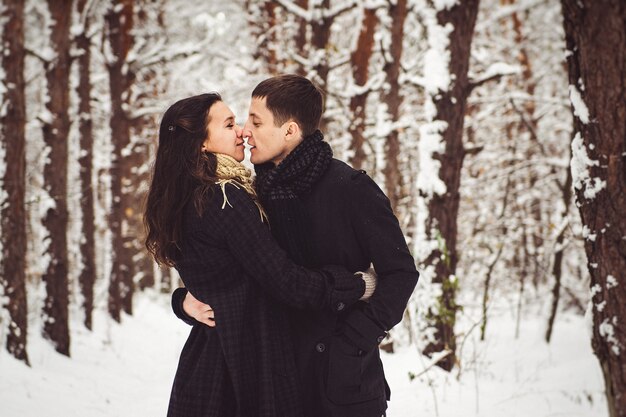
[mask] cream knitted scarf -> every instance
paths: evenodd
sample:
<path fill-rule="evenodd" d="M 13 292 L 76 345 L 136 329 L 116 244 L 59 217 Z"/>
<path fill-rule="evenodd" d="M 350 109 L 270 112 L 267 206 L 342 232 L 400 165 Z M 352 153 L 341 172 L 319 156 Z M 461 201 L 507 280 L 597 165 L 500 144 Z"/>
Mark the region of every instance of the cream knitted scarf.
<path fill-rule="evenodd" d="M 217 160 L 216 176 L 220 179 L 216 183 L 220 186 L 223 194 L 224 200 L 222 207 L 223 210 L 227 204 L 232 207 L 227 197 L 225 188 L 226 184 L 230 184 L 237 188 L 243 188 L 253 200 L 259 211 L 262 222 L 267 222 L 267 217 L 265 212 L 259 201 L 257 194 L 252 185 L 253 183 L 251 171 L 233 158 L 225 154 L 215 153 Z"/>

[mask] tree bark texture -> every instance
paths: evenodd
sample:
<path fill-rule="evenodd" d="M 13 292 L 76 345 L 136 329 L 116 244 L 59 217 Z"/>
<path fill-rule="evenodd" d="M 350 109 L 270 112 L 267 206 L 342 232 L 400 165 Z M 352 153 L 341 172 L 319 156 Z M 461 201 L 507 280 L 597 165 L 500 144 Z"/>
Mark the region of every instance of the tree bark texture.
<path fill-rule="evenodd" d="M 127 241 L 129 220 L 135 212 L 129 204 L 128 194 L 132 189 L 130 168 L 126 157 L 129 153 L 131 123 L 124 109 L 128 105 L 129 89 L 134 81 L 134 77 L 125 61 L 133 44 L 132 30 L 134 14 L 133 0 L 122 0 L 108 11 L 105 18 L 106 22 L 108 39 L 111 48 L 112 56 L 107 64 L 111 99 L 111 113 L 110 124 L 113 146 L 113 159 L 111 167 L 111 182 L 112 204 L 110 218 L 112 237 L 112 266 L 109 287 L 109 296 L 108 307 L 110 315 L 117 321 L 121 321 L 121 310 L 132 314 L 133 277 L 134 273 L 132 244 Z"/>
<path fill-rule="evenodd" d="M 72 13 L 72 1 L 59 1 L 48 0 L 48 6 L 51 16 L 51 47 L 55 54 L 53 59 L 44 63 L 48 95 L 46 106 L 50 116 L 43 124 L 43 137 L 50 154 L 44 165 L 44 186 L 54 203 L 49 207 L 42 222 L 48 233 L 48 248 L 49 264 L 42 278 L 47 292 L 43 308 L 43 335 L 53 343 L 57 352 L 70 356 L 70 340 L 68 318 L 68 304 L 69 300 L 68 275 L 67 228 L 68 224 L 67 189 L 68 141 L 70 123 L 68 111 L 69 107 L 69 83 L 71 42 L 69 33 Z"/>
<path fill-rule="evenodd" d="M 467 95 L 469 91 L 468 73 L 470 50 L 479 2 L 479 0 L 469 0 L 455 4 L 452 8 L 441 10 L 436 14 L 439 26 L 453 25 L 454 29 L 449 36 L 449 44 L 450 58 L 449 69 L 453 82 L 448 91 L 441 91 L 433 99 L 437 112 L 436 119 L 447 122 L 447 127 L 442 134 L 445 147 L 444 153 L 433 156 L 441 163 L 439 176 L 446 186 L 446 191 L 444 195 L 434 194 L 428 203 L 428 217 L 426 223 L 427 233 L 438 233 L 427 238 L 440 241 L 439 247 L 431 252 L 426 261 L 426 265 L 435 265 L 435 276 L 432 282 L 441 284 L 442 292 L 438 314 L 434 316 L 432 325 L 436 330 L 435 334 L 436 342 L 429 344 L 423 352 L 427 354 L 448 350 L 455 352 L 456 346 L 454 331 L 455 318 L 458 307 L 456 303 L 456 289 L 458 284 L 454 278 L 458 259 L 457 250 L 457 221 L 459 202 L 460 175 L 465 153 L 463 146 L 463 126 Z M 437 364 L 445 370 L 451 370 L 457 360 L 454 352 Z"/>
<path fill-rule="evenodd" d="M 88 329 L 92 330 L 92 315 L 94 303 L 94 286 L 96 278 L 95 245 L 95 228 L 94 193 L 92 180 L 93 168 L 93 145 L 94 141 L 91 102 L 91 93 L 92 89 L 90 68 L 91 58 L 91 41 L 89 37 L 90 17 L 89 11 L 85 10 L 88 0 L 77 0 L 77 10 L 82 22 L 82 32 L 75 38 L 76 46 L 82 53 L 77 59 L 78 67 L 79 83 L 77 87 L 77 92 L 79 103 L 79 129 L 81 153 L 79 159 L 80 170 L 79 175 L 81 194 L 82 228 L 83 234 L 80 245 L 80 250 L 83 267 L 78 279 L 83 299 L 84 323 Z"/>
<path fill-rule="evenodd" d="M 576 183 L 579 172 L 573 172 L 576 200 L 583 223 L 588 231 L 585 242 L 591 284 L 593 325 L 592 345 L 604 375 L 609 413 L 612 417 L 626 417 L 626 407 L 626 320 L 626 238 L 626 2 L 619 0 L 562 0 L 568 62 L 570 90 L 577 88 L 588 111 L 588 119 L 580 108 L 574 108 L 574 135 L 582 139 L 582 144 L 589 159 L 598 163 L 587 163 L 589 176 L 604 181 L 604 186 L 594 195 L 589 193 L 589 182 Z"/>
<path fill-rule="evenodd" d="M 355 85 L 359 87 L 363 87 L 367 84 L 369 77 L 369 72 L 370 60 L 372 56 L 374 47 L 374 35 L 378 20 L 375 9 L 365 8 L 363 12 L 363 18 L 356 48 L 351 55 L 351 60 L 352 74 Z M 366 154 L 364 148 L 365 139 L 364 134 L 366 122 L 366 106 L 369 90 L 365 90 L 351 97 L 349 106 L 352 117 L 352 121 L 348 129 L 351 136 L 351 149 L 355 152 L 350 162 L 353 168 L 361 170 L 366 159 Z"/>
<path fill-rule="evenodd" d="M 252 36 L 256 38 L 258 43 L 252 57 L 256 60 L 262 60 L 265 68 L 264 69 L 269 74 L 273 76 L 278 74 L 278 62 L 276 54 L 277 42 L 277 32 L 276 5 L 274 1 L 268 0 L 260 2 L 254 0 L 245 2 L 249 17 L 248 21 L 251 28 Z"/>
<path fill-rule="evenodd" d="M 387 62 L 384 67 L 387 89 L 383 94 L 383 101 L 387 106 L 387 112 L 391 123 L 397 122 L 400 115 L 400 106 L 402 102 L 399 79 L 403 49 L 404 25 L 407 12 L 407 0 L 396 0 L 398 1 L 389 5 L 389 14 L 391 18 L 391 39 L 389 55 L 391 56 L 391 61 Z M 397 215 L 398 203 L 401 197 L 403 186 L 399 157 L 400 153 L 400 145 L 398 127 L 390 131 L 385 144 L 385 156 L 386 162 L 383 172 L 385 179 L 385 187 L 393 210 Z"/>
<path fill-rule="evenodd" d="M 305 56 L 305 51 L 307 43 L 308 26 L 307 22 L 303 19 L 299 19 L 298 26 L 298 31 L 295 37 L 295 42 L 296 50 L 301 56 Z M 308 9 L 309 5 L 308 0 L 297 0 L 296 4 L 304 10 Z M 302 65 L 298 65 L 295 72 L 299 75 L 306 76 L 306 71 Z"/>
<path fill-rule="evenodd" d="M 327 91 L 327 87 L 328 75 L 330 71 L 328 51 L 328 45 L 331 33 L 331 27 L 334 20 L 334 16 L 325 16 L 311 22 L 311 48 L 309 56 L 316 56 L 316 61 L 311 71 L 316 75 L 313 79 L 321 88 L 323 91 Z M 330 6 L 330 0 L 322 0 L 314 3 L 313 7 L 319 9 L 319 11 L 328 10 Z M 320 129 L 324 132 L 329 121 L 323 113 L 320 123 Z"/>
<path fill-rule="evenodd" d="M 2 32 L 2 43 L 3 47 L 2 66 L 5 76 L 2 81 L 6 89 L 1 101 L 6 104 L 6 110 L 0 114 L 0 137 L 1 145 L 4 150 L 4 162 L 6 169 L 1 182 L 5 198 L 0 205 L 1 232 L 0 286 L 8 300 L 8 304 L 0 308 L 7 307 L 9 320 L 6 348 L 14 357 L 28 364 L 27 343 L 27 327 L 26 278 L 26 256 L 27 242 L 26 231 L 27 217 L 25 207 L 25 117 L 24 42 L 24 0 L 4 0 L 1 19 L 5 23 Z"/>

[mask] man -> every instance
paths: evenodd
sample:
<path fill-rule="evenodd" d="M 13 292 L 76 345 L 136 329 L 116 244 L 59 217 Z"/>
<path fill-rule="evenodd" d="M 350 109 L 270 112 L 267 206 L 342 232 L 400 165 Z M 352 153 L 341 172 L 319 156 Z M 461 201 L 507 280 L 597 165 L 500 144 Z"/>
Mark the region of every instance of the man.
<path fill-rule="evenodd" d="M 292 330 L 298 371 L 301 378 L 304 408 L 309 416 L 340 416 L 379 417 L 385 413 L 390 391 L 385 379 L 378 347 L 389 329 L 399 322 L 419 276 L 396 218 L 384 193 L 363 171 L 357 171 L 340 161 L 332 158 L 332 152 L 318 128 L 322 113 L 323 99 L 320 90 L 306 78 L 294 75 L 284 75 L 264 80 L 254 90 L 244 133 L 251 148 L 251 162 L 255 164 L 257 193 L 268 216 L 272 234 L 293 261 L 310 268 L 326 265 L 341 265 L 352 271 L 365 271 L 372 264 L 378 276 L 377 287 L 369 302 L 359 302 L 350 308 L 338 302 L 335 313 L 300 311 L 293 311 Z M 211 326 L 215 325 L 210 307 L 187 297 L 184 289 L 178 289 L 173 296 L 173 307 L 177 315 L 189 323 L 195 323 L 189 315 Z"/>

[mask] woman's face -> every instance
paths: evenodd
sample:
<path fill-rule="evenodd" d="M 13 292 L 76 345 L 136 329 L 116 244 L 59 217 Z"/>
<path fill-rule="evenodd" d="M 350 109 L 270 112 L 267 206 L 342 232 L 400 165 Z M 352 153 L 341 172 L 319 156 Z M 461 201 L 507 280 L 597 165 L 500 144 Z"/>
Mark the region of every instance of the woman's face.
<path fill-rule="evenodd" d="M 228 155 L 240 162 L 244 160 L 244 143 L 241 127 L 235 124 L 235 118 L 233 113 L 226 104 L 221 101 L 217 101 L 212 105 L 208 116 L 209 120 L 208 127 L 208 136 L 203 145 L 203 149 L 210 152 Z"/>

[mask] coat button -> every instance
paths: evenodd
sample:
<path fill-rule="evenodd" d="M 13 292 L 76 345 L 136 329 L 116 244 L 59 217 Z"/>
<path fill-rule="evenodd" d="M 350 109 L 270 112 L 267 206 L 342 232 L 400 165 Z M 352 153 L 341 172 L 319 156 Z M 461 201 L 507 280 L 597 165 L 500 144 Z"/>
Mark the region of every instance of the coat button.
<path fill-rule="evenodd" d="M 322 343 L 318 343 L 316 346 L 316 348 L 317 352 L 321 353 L 325 351 L 325 345 Z"/>
<path fill-rule="evenodd" d="M 377 343 L 379 344 L 384 340 L 385 336 L 383 335 L 379 336 L 377 339 Z"/>
<path fill-rule="evenodd" d="M 337 311 L 341 311 L 344 310 L 345 306 L 346 305 L 342 302 L 339 302 L 336 306 Z"/>

